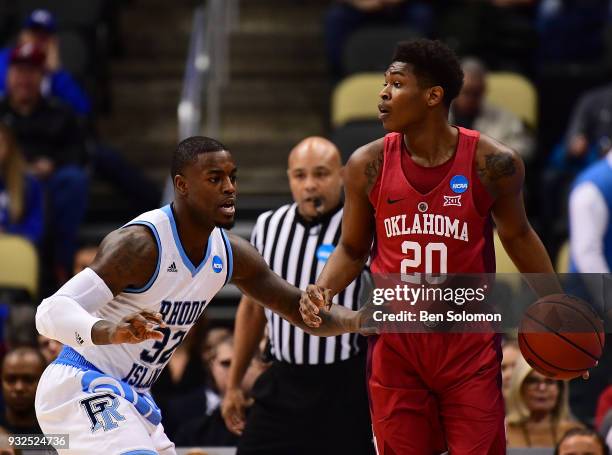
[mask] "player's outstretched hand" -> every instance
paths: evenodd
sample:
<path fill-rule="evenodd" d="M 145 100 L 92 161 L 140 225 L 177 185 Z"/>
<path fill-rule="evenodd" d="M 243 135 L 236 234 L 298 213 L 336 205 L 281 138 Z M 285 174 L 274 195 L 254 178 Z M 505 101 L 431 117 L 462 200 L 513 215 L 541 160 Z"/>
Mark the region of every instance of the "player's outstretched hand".
<path fill-rule="evenodd" d="M 142 342 L 150 339 L 159 340 L 163 339 L 163 333 L 155 329 L 162 327 L 166 327 L 161 314 L 147 311 L 142 311 L 122 318 L 116 326 L 114 332 L 111 332 L 110 339 L 112 344 L 128 343 L 133 344 Z"/>
<path fill-rule="evenodd" d="M 159 340 L 163 339 L 163 333 L 157 329 L 165 327 L 161 313 L 143 311 L 125 316 L 117 323 L 112 323 L 108 321 L 100 321 L 93 326 L 92 333 L 92 338 L 95 344 L 120 344 L 125 343 L 134 344 L 149 340 Z"/>
<path fill-rule="evenodd" d="M 221 409 L 221 413 L 228 429 L 233 433 L 240 436 L 244 430 L 245 424 L 245 410 L 253 404 L 253 399 L 246 399 L 243 392 L 240 388 L 233 388 L 227 390 L 222 402 Z"/>
<path fill-rule="evenodd" d="M 309 326 L 315 328 L 319 327 L 322 321 L 318 314 L 321 308 L 327 309 L 331 308 L 332 301 L 331 290 L 312 284 L 307 286 L 306 290 L 302 293 L 300 301 L 300 311 L 303 321 Z"/>

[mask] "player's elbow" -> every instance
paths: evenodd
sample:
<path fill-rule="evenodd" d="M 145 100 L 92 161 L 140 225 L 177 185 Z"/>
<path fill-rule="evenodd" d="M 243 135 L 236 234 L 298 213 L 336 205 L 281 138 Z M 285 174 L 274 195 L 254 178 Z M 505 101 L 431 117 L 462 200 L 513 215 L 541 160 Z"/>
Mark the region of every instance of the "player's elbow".
<path fill-rule="evenodd" d="M 51 309 L 53 304 L 52 298 L 46 298 L 39 304 L 36 311 L 35 320 L 36 329 L 38 333 L 47 337 L 50 338 L 53 331 L 52 328 L 53 320 L 52 322 L 53 317 Z"/>
<path fill-rule="evenodd" d="M 504 246 L 511 245 L 515 242 L 518 242 L 526 240 L 530 240 L 532 235 L 536 235 L 532 228 L 530 224 L 526 221 L 509 229 L 501 227 L 498 228 L 498 235 L 501 241 Z"/>
<path fill-rule="evenodd" d="M 341 242 L 340 246 L 344 251 L 351 261 L 365 264 L 368 258 L 370 252 L 369 248 L 364 249 L 364 248 L 349 244 L 351 243 Z"/>

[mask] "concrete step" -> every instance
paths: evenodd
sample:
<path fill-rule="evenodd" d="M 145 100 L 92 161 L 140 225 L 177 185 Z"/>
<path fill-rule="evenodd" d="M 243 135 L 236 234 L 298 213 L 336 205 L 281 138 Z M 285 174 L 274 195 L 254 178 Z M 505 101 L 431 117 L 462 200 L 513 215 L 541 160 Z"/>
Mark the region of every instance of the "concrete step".
<path fill-rule="evenodd" d="M 252 111 L 257 114 L 264 113 L 275 115 L 289 111 L 312 111 L 323 112 L 329 103 L 328 94 L 330 89 L 328 83 L 325 79 L 315 78 L 303 80 L 289 80 L 283 79 L 279 80 L 260 77 L 236 77 L 231 79 L 227 87 L 222 90 L 221 99 L 223 112 Z"/>
<path fill-rule="evenodd" d="M 272 0 L 268 1 L 250 0 L 240 2 L 240 31 L 268 33 L 279 31 L 287 31 L 297 33 L 305 31 L 319 31 L 323 21 L 323 12 L 330 1 L 318 0 L 310 0 L 301 2 Z"/>
<path fill-rule="evenodd" d="M 131 56 L 148 57 L 158 61 L 163 58 L 185 56 L 192 24 L 192 14 L 195 6 L 193 1 L 177 0 L 170 2 L 158 1 L 150 4 L 148 0 L 143 0 L 126 8 L 120 19 L 121 26 L 124 31 L 124 48 L 127 59 Z"/>
<path fill-rule="evenodd" d="M 152 75 L 151 60 L 148 58 L 135 56 L 111 62 L 110 67 L 114 83 L 120 83 L 125 80 L 137 79 L 140 80 L 150 79 Z M 155 68 L 155 76 L 165 78 L 176 78 L 182 80 L 183 76 L 186 57 L 187 54 L 186 49 L 184 55 L 174 57 L 170 56 L 156 61 Z"/>
<path fill-rule="evenodd" d="M 176 113 L 176 109 L 179 101 L 182 87 L 182 79 L 175 77 L 162 77 L 158 76 L 154 78 L 136 78 L 124 79 L 114 84 L 111 89 L 114 102 L 114 107 L 117 114 L 124 114 L 142 113 L 149 116 L 156 115 L 168 115 L 169 111 Z"/>
<path fill-rule="evenodd" d="M 327 74 L 327 69 L 323 46 L 319 34 L 309 34 L 304 36 L 289 34 L 267 34 L 244 32 L 232 36 L 230 43 L 230 74 L 232 79 L 244 76 L 277 77 L 277 81 L 282 76 L 293 75 L 303 81 L 313 77 L 324 79 Z"/>

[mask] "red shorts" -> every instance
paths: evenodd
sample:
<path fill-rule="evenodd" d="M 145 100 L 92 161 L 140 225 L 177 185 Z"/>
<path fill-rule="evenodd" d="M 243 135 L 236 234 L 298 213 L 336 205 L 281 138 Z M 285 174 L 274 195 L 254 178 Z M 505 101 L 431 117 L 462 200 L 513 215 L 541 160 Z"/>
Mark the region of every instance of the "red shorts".
<path fill-rule="evenodd" d="M 506 451 L 504 420 L 504 405 L 501 388 L 501 357 L 500 336 L 493 334 L 444 334 L 403 333 L 399 334 L 383 334 L 369 339 L 368 376 L 371 415 L 378 453 L 382 455 L 420 455 L 439 454 L 448 449 L 452 455 L 505 455 Z"/>

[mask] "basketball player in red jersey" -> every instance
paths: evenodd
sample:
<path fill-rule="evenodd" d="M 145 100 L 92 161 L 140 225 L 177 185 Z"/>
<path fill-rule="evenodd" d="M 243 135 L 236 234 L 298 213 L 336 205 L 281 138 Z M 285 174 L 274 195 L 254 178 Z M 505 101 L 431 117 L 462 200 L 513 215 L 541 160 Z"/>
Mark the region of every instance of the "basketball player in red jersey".
<path fill-rule="evenodd" d="M 411 274 L 420 273 L 495 273 L 495 265 L 492 229 L 494 223 L 505 249 L 521 272 L 554 273 L 551 262 L 540 240 L 528 222 L 523 203 L 524 166 L 517 153 L 491 138 L 474 131 L 448 125 L 448 108 L 462 86 L 463 74 L 456 56 L 443 43 L 427 40 L 398 43 L 393 60 L 386 73 L 379 106 L 380 118 L 389 134 L 358 149 L 345 166 L 346 198 L 342 236 L 315 285 L 310 285 L 302 296 L 301 312 L 306 324 L 317 327 L 325 316 L 324 304 L 355 278 L 370 255 L 373 273 Z M 415 455 L 438 454 L 448 449 L 451 455 L 505 455 L 504 409 L 500 372 L 501 350 L 497 334 L 451 333 L 387 333 L 370 338 L 369 387 L 372 418 L 378 451 L 383 455 Z M 436 235 L 433 220 L 440 217 L 452 225 L 457 220 L 457 228 L 450 236 Z M 409 230 L 393 228 L 404 215 Z"/>

